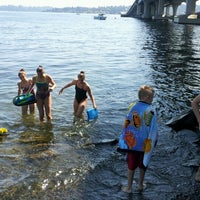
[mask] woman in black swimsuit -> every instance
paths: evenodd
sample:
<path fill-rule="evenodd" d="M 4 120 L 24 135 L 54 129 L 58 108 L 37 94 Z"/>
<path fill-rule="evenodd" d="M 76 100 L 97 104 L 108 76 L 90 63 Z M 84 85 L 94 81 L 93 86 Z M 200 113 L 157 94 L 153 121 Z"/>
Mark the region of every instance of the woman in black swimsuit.
<path fill-rule="evenodd" d="M 85 74 L 82 70 L 78 75 L 78 79 L 73 80 L 69 83 L 64 86 L 59 92 L 59 94 L 62 94 L 63 90 L 73 85 L 75 85 L 75 92 L 74 105 L 73 103 L 74 109 L 74 113 L 75 117 L 80 118 L 82 118 L 83 111 L 84 111 L 87 105 L 88 100 L 87 96 L 87 92 L 92 102 L 93 106 L 96 110 L 96 107 L 97 109 L 94 97 L 92 93 L 92 91 L 89 85 L 85 80 Z"/>

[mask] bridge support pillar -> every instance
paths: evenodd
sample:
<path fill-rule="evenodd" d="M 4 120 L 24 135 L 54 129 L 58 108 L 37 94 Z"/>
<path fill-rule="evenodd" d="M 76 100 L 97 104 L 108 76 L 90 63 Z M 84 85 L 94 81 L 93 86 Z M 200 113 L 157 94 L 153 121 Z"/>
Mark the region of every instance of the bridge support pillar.
<path fill-rule="evenodd" d="M 173 10 L 173 16 L 176 16 L 177 12 L 177 11 L 179 4 L 174 3 L 172 6 Z"/>
<path fill-rule="evenodd" d="M 157 15 L 161 17 L 163 16 L 164 12 L 164 6 L 165 0 L 159 0 L 158 5 L 158 11 Z"/>
<path fill-rule="evenodd" d="M 147 19 L 150 18 L 151 18 L 151 16 L 150 9 L 151 9 L 150 5 L 149 0 L 145 0 L 147 1 L 144 1 L 144 9 L 143 18 Z"/>
<path fill-rule="evenodd" d="M 170 6 L 167 6 L 165 12 L 165 16 L 169 17 L 170 15 Z"/>
<path fill-rule="evenodd" d="M 139 4 L 138 3 L 136 12 L 137 16 L 140 16 L 141 14 L 141 5 Z"/>
<path fill-rule="evenodd" d="M 186 15 L 194 14 L 195 13 L 196 3 L 197 0 L 186 0 Z"/>

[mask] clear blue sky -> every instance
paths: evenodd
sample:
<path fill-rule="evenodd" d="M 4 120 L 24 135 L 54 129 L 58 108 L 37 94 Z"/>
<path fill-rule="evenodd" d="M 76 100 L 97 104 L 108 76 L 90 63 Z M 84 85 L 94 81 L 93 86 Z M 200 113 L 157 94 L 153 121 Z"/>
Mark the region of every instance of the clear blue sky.
<path fill-rule="evenodd" d="M 60 8 L 63 7 L 75 7 L 80 6 L 85 7 L 89 7 L 108 6 L 118 6 L 122 5 L 127 6 L 131 6 L 135 0 L 0 0 L 0 6 L 3 5 L 14 5 L 19 6 L 17 5 L 28 6 L 47 6 Z"/>

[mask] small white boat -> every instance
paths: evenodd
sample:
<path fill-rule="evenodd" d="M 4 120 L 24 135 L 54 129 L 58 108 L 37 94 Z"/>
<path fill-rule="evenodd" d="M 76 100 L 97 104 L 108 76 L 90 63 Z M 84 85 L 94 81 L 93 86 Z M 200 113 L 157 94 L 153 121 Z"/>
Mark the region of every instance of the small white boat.
<path fill-rule="evenodd" d="M 96 16 L 94 16 L 94 19 L 101 20 L 106 20 L 107 17 L 103 14 L 101 13 Z"/>

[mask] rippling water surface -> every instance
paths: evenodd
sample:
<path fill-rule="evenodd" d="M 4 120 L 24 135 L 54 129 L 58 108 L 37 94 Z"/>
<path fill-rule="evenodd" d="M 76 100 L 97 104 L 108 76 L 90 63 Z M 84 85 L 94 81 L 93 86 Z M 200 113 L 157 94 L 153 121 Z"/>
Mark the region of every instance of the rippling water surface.
<path fill-rule="evenodd" d="M 164 125 L 168 120 L 189 109 L 191 100 L 199 93 L 200 63 L 200 42 L 199 38 L 200 26 L 182 25 L 167 22 L 141 21 L 136 19 L 126 18 L 121 18 L 117 15 L 109 15 L 105 21 L 93 20 L 93 15 L 85 14 L 46 13 L 0 12 L 0 72 L 1 76 L 0 89 L 0 101 L 1 105 L 0 120 L 0 126 L 8 129 L 9 136 L 0 137 L 0 199 L 110 199 L 177 199 L 182 197 L 186 194 L 194 194 L 196 185 L 194 178 L 199 161 L 198 133 L 186 130 L 176 133 Z M 124 156 L 116 152 L 116 145 L 111 143 L 105 143 L 105 139 L 113 139 L 118 138 L 128 104 L 137 98 L 138 87 L 144 84 L 149 84 L 156 88 L 156 95 L 154 103 L 158 111 L 159 135 L 159 141 L 145 178 L 148 187 L 142 195 L 135 193 L 129 197 L 121 191 L 121 185 L 125 183 L 127 178 L 126 174 L 127 168 Z M 13 105 L 12 100 L 17 94 L 18 71 L 23 67 L 31 78 L 39 64 L 43 65 L 47 73 L 53 77 L 57 85 L 53 93 L 53 120 L 52 124 L 40 124 L 38 118 L 38 112 L 33 116 L 22 117 L 20 108 Z M 57 94 L 62 86 L 76 77 L 80 70 L 86 71 L 86 78 L 92 89 L 99 111 L 99 118 L 93 122 L 82 124 L 73 124 L 73 111 L 72 104 L 74 96 L 74 87 L 66 89 L 62 95 Z M 93 105 L 89 100 L 88 109 Z M 136 183 L 138 177 L 136 172 Z"/>

